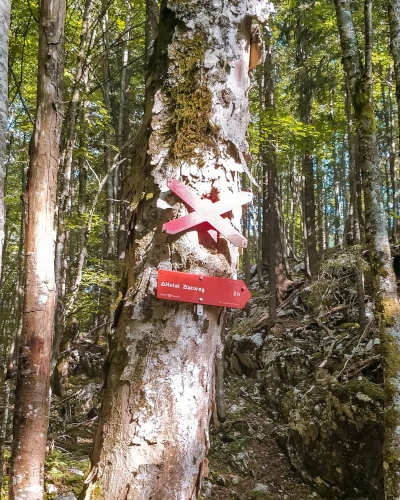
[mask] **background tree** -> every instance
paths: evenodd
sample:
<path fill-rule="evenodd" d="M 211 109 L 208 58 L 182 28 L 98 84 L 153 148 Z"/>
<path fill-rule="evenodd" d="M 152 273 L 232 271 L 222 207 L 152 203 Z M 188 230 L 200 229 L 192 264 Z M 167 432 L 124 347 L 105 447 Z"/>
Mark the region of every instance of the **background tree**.
<path fill-rule="evenodd" d="M 8 71 L 8 33 L 10 22 L 10 14 L 11 6 L 10 2 L 6 0 L 0 1 L 0 18 L 3 29 L 0 35 L 0 277 L 1 279 L 2 261 L 6 214 L 5 214 L 4 191 L 4 168 L 6 152 L 7 111 L 8 105 L 8 81 L 7 77 Z"/>
<path fill-rule="evenodd" d="M 54 255 L 54 215 L 56 203 L 56 185 L 60 138 L 63 115 L 63 96 L 62 91 L 64 26 L 66 5 L 62 2 L 41 2 L 39 33 L 38 90 L 35 126 L 30 145 L 30 162 L 25 199 L 25 293 L 22 331 L 15 404 L 13 442 L 10 479 L 10 499 L 25 498 L 40 500 L 43 496 L 44 482 L 44 465 L 47 437 L 50 390 L 50 368 L 52 333 L 55 304 Z"/>
<path fill-rule="evenodd" d="M 392 265 L 385 213 L 383 209 L 380 171 L 376 146 L 376 129 L 373 105 L 372 58 L 372 1 L 365 0 L 364 7 L 364 61 L 361 60 L 356 33 L 353 22 L 349 2 L 336 0 L 335 4 L 345 71 L 347 75 L 353 105 L 363 183 L 367 240 L 369 244 L 371 265 L 375 274 L 374 289 L 378 322 L 384 347 L 383 356 L 386 391 L 385 426 L 386 437 L 384 455 L 386 476 L 385 493 L 387 498 L 398 498 L 399 492 L 398 466 L 400 441 L 397 429 L 399 410 L 397 401 L 400 385 L 399 368 L 394 361 L 394 354 L 399 350 L 398 335 L 400 306 L 398 300 L 396 282 Z"/>

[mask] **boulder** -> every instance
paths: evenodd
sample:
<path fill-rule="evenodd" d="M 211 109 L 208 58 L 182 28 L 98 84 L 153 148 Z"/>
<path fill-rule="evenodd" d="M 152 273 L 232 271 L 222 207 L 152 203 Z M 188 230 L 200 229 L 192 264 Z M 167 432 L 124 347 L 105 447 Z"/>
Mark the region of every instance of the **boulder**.
<path fill-rule="evenodd" d="M 348 357 L 353 355 L 352 362 L 348 366 L 363 366 L 363 360 L 378 352 L 379 346 L 373 331 L 370 338 L 361 339 L 367 348 L 354 349 L 359 333 L 345 334 L 339 327 L 337 337 L 331 338 L 323 332 L 301 329 L 278 336 L 269 335 L 265 339 L 259 358 L 261 369 L 258 373 L 265 402 L 273 418 L 281 423 L 277 428 L 277 438 L 289 458 L 292 467 L 298 471 L 304 481 L 310 483 L 321 496 L 330 499 L 344 498 L 348 499 L 365 498 L 376 500 L 383 500 L 383 402 L 384 394 L 379 374 L 380 366 L 374 363 L 374 380 L 368 380 L 368 371 L 349 380 L 338 377 Z"/>

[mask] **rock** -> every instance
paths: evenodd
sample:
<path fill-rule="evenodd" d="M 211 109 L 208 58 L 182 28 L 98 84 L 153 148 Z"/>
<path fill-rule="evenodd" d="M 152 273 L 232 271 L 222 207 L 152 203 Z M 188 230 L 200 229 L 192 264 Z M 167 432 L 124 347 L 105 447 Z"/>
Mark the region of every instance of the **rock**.
<path fill-rule="evenodd" d="M 265 339 L 259 357 L 258 379 L 262 381 L 261 390 L 271 417 L 279 421 L 279 428 L 275 427 L 277 439 L 288 455 L 292 467 L 298 471 L 304 481 L 312 485 L 319 494 L 329 499 L 344 498 L 367 498 L 371 500 L 381 500 L 383 488 L 382 454 L 383 442 L 383 390 L 379 382 L 382 376 L 376 369 L 379 365 L 375 365 L 374 380 L 369 380 L 361 373 L 360 379 L 338 382 L 337 377 L 357 342 L 357 334 L 343 332 L 342 324 L 337 330 L 336 344 L 322 332 L 303 328 L 297 331 L 282 333 L 278 336 L 268 335 Z M 366 352 L 365 345 L 376 349 L 376 334 L 371 331 L 371 338 L 365 338 L 364 347 L 352 356 L 355 363 L 371 356 L 371 352 Z M 333 343 L 334 351 L 327 355 Z"/>
<path fill-rule="evenodd" d="M 82 470 L 75 468 L 70 468 L 69 471 L 70 473 L 81 476 L 82 477 L 86 476 L 85 475 L 85 474 Z"/>
<path fill-rule="evenodd" d="M 258 278 L 257 276 L 253 276 L 255 277 L 251 278 L 250 283 L 251 286 L 253 286 L 257 284 L 258 284 Z"/>
<path fill-rule="evenodd" d="M 255 264 L 250 267 L 250 277 L 253 278 L 255 276 L 257 276 L 257 265 Z"/>
<path fill-rule="evenodd" d="M 289 317 L 293 317 L 295 316 L 295 312 L 293 309 L 289 308 L 290 309 L 285 309 L 278 312 L 277 316 L 280 318 Z"/>
<path fill-rule="evenodd" d="M 369 352 L 373 349 L 374 345 L 374 341 L 375 340 L 371 339 L 370 340 L 366 346 L 365 349 L 366 352 Z"/>
<path fill-rule="evenodd" d="M 258 483 L 248 494 L 247 493 L 249 499 L 263 499 L 267 500 L 271 498 L 270 493 L 270 488 L 266 485 Z"/>
<path fill-rule="evenodd" d="M 231 464 L 234 469 L 239 473 L 245 475 L 249 475 L 249 456 L 247 452 L 239 452 L 238 454 L 234 455 L 231 456 L 230 461 Z"/>
<path fill-rule="evenodd" d="M 211 481 L 208 480 L 204 480 L 202 486 L 202 494 L 201 492 L 202 497 L 205 500 L 211 500 L 212 496 L 212 485 Z"/>
<path fill-rule="evenodd" d="M 209 476 L 210 480 L 213 484 L 217 484 L 224 487 L 227 487 L 228 483 L 228 479 L 224 476 L 219 474 L 218 472 L 212 471 Z"/>
<path fill-rule="evenodd" d="M 238 375 L 243 375 L 243 372 L 238 359 L 236 356 L 232 356 L 230 359 L 230 366 L 233 371 Z"/>
<path fill-rule="evenodd" d="M 57 493 L 57 491 L 58 491 L 56 486 L 50 483 L 49 482 L 46 486 L 46 493 L 50 495 Z"/>
<path fill-rule="evenodd" d="M 77 500 L 77 498 L 73 492 L 69 492 L 69 493 L 58 496 L 53 500 Z"/>
<path fill-rule="evenodd" d="M 313 483 L 317 492 L 329 498 L 348 497 L 366 497 L 372 500 L 380 500 L 383 489 L 382 451 L 383 447 L 383 390 L 379 385 L 365 380 L 352 380 L 346 383 L 337 384 L 310 392 L 307 396 L 297 400 L 289 414 L 286 446 L 291 463 L 300 473 L 305 481 Z"/>
<path fill-rule="evenodd" d="M 238 335 L 234 335 L 232 338 L 232 354 L 230 358 L 231 369 L 239 375 L 244 374 L 248 376 L 254 376 L 259 367 L 257 356 L 258 352 L 262 346 L 263 342 L 262 334 L 258 332 L 254 334 L 242 336 Z"/>
<path fill-rule="evenodd" d="M 293 267 L 293 269 L 296 273 L 300 273 L 305 271 L 305 266 L 304 262 L 302 262 Z"/>

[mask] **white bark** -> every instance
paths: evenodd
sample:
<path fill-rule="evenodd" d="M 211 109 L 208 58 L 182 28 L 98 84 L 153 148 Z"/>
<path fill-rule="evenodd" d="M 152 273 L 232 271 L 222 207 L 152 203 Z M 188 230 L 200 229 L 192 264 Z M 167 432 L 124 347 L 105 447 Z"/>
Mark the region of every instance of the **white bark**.
<path fill-rule="evenodd" d="M 2 267 L 2 256 L 4 237 L 5 215 L 4 192 L 4 165 L 6 154 L 7 115 L 8 101 L 8 38 L 10 22 L 10 14 L 11 4 L 10 0 L 0 0 L 0 30 L 0 274 Z"/>
<path fill-rule="evenodd" d="M 155 49 L 156 53 L 146 85 L 148 91 L 142 135 L 135 152 L 131 185 L 131 199 L 134 210 L 127 253 L 127 292 L 107 363 L 108 377 L 91 470 L 81 499 L 146 500 L 190 500 L 198 498 L 202 476 L 207 466 L 205 456 L 208 446 L 208 428 L 214 393 L 214 360 L 219 353 L 223 311 L 218 307 L 205 306 L 203 316 L 196 317 L 192 305 L 156 299 L 157 269 L 170 269 L 214 276 L 233 277 L 237 271 L 238 250 L 223 238 L 212 248 L 202 243 L 196 229 L 171 237 L 162 232 L 163 223 L 187 212 L 186 207 L 167 189 L 168 178 L 181 179 L 202 197 L 214 195 L 215 199 L 223 199 L 225 194 L 239 192 L 239 173 L 244 169 L 247 150 L 246 135 L 249 118 L 248 106 L 250 33 L 252 17 L 266 22 L 271 7 L 266 1 L 170 0 L 162 3 L 159 35 Z M 238 227 L 241 209 L 231 221 Z"/>

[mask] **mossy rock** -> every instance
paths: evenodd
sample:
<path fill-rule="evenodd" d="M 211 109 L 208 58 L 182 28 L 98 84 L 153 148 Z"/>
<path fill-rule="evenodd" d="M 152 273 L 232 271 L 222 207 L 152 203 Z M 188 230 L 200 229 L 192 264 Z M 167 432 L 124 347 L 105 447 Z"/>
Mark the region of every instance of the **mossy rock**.
<path fill-rule="evenodd" d="M 381 386 L 365 380 L 353 380 L 343 384 L 316 388 L 305 397 L 292 402 L 293 408 L 289 417 L 286 446 L 292 464 L 300 473 L 305 481 L 312 483 L 318 493 L 329 499 L 344 498 L 367 498 L 371 500 L 383 500 L 383 459 L 382 455 L 384 434 L 383 421 L 383 391 Z"/>

